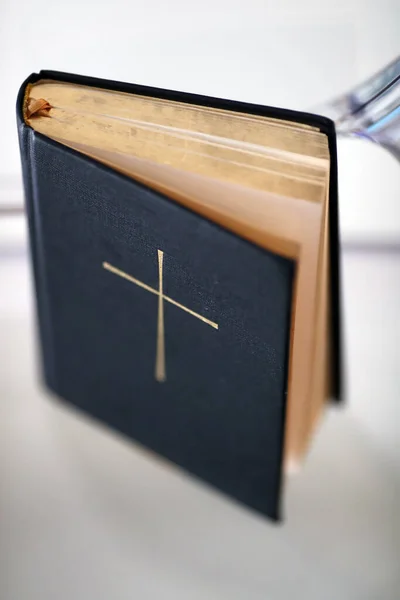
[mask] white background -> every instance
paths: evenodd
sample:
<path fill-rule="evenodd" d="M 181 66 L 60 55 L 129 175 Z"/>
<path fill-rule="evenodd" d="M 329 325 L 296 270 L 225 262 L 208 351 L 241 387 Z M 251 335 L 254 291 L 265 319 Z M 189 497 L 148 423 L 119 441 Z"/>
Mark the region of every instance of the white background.
<path fill-rule="evenodd" d="M 279 2 L 268 0 L 205 0 L 198 2 L 179 0 L 128 1 L 120 0 L 56 0 L 50 5 L 24 0 L 0 0 L 0 80 L 2 119 L 0 154 L 0 202 L 21 201 L 18 146 L 15 131 L 14 107 L 17 90 L 27 75 L 45 68 L 91 75 L 298 109 L 308 109 L 345 91 L 396 57 L 400 46 L 400 0 L 339 0 L 331 3 L 318 0 L 295 0 Z M 340 147 L 342 233 L 345 239 L 396 239 L 400 232 L 398 205 L 400 186 L 397 166 L 391 157 L 373 146 L 355 148 L 347 143 Z"/>
<path fill-rule="evenodd" d="M 32 295 L 28 268 L 25 224 L 22 217 L 0 218 L 0 598 L 6 600 L 173 598 L 272 599 L 301 598 L 343 600 L 396 599 L 400 588 L 398 556 L 400 533 L 398 506 L 400 484 L 399 357 L 400 256 L 395 248 L 400 240 L 400 166 L 382 149 L 362 142 L 339 142 L 340 205 L 342 240 L 344 323 L 346 346 L 347 404 L 341 411 L 329 410 L 303 472 L 287 483 L 286 523 L 276 528 L 141 453 L 137 448 L 51 401 L 37 384 L 32 328 Z M 0 206 L 20 206 L 22 197 L 14 108 L 19 85 L 32 72 L 48 68 L 305 110 L 343 92 L 397 56 L 400 46 L 400 2 L 393 0 L 300 1 L 284 2 L 223 0 L 138 2 L 73 0 L 48 3 L 0 0 Z"/>

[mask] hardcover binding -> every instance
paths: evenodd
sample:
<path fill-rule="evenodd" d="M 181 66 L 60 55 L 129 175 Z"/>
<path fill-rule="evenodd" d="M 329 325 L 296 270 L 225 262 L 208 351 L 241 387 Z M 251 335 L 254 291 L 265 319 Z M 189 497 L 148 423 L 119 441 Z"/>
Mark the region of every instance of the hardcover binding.
<path fill-rule="evenodd" d="M 17 116 L 36 293 L 38 320 L 45 383 L 56 394 L 132 438 L 149 447 L 242 503 L 275 519 L 279 519 L 287 385 L 293 263 L 258 248 L 152 190 L 83 155 L 38 134 L 23 122 L 23 104 L 26 85 L 41 79 L 51 79 L 104 88 L 297 121 L 318 126 L 328 135 L 331 152 L 330 202 L 331 206 L 331 278 L 334 355 L 335 395 L 340 398 L 339 323 L 339 274 L 337 208 L 336 145 L 333 123 L 326 119 L 306 114 L 133 85 L 47 71 L 29 76 L 21 87 L 17 102 Z M 186 407 L 174 404 L 180 393 L 160 392 L 165 401 L 154 405 L 154 412 L 169 406 L 176 416 L 171 417 L 167 411 L 161 421 L 177 431 L 165 432 L 157 421 L 152 421 L 140 393 L 152 403 L 158 392 L 150 384 L 143 390 L 138 388 L 139 399 L 128 396 L 130 367 L 122 364 L 128 352 L 122 353 L 121 364 L 111 364 L 112 377 L 117 381 L 121 371 L 126 383 L 119 388 L 121 406 L 117 409 L 112 402 L 113 391 L 107 390 L 107 379 L 101 385 L 96 380 L 110 357 L 101 353 L 101 343 L 94 343 L 99 359 L 84 370 L 76 364 L 71 342 L 75 321 L 84 323 L 93 339 L 102 334 L 104 339 L 112 338 L 114 332 L 101 327 L 110 317 L 106 302 L 102 303 L 92 321 L 91 309 L 85 306 L 85 296 L 94 293 L 78 281 L 83 304 L 68 312 L 75 296 L 67 297 L 76 282 L 75 264 L 81 259 L 78 255 L 63 263 L 65 273 L 60 276 L 54 266 L 60 249 L 59 238 L 66 233 L 71 250 L 94 231 L 105 241 L 109 235 L 100 220 L 111 222 L 120 211 L 123 223 L 134 223 L 143 241 L 136 247 L 131 241 L 129 268 L 148 277 L 150 266 L 147 258 L 146 268 L 137 257 L 147 248 L 155 246 L 143 228 L 149 214 L 165 213 L 149 228 L 158 231 L 167 251 L 167 266 L 173 263 L 173 250 L 169 252 L 171 232 L 177 232 L 193 230 L 190 238 L 197 235 L 202 244 L 214 238 L 224 240 L 221 247 L 230 246 L 244 265 L 262 264 L 262 269 L 269 268 L 279 291 L 276 306 L 272 305 L 270 328 L 280 328 L 275 337 L 276 359 L 264 353 L 262 365 L 272 360 L 269 372 L 263 375 L 264 366 L 260 366 L 264 387 L 268 378 L 273 402 L 265 406 L 265 388 L 256 389 L 242 419 L 243 399 L 227 388 L 227 398 L 233 397 L 233 404 L 224 406 L 224 383 L 213 384 L 213 375 L 204 385 L 213 406 L 208 414 L 204 406 L 192 407 L 193 413 L 186 415 Z M 114 233 L 106 244 L 110 253 L 123 263 L 125 252 Z M 190 430 L 194 423 L 203 423 L 205 429 L 197 431 L 200 441 L 210 437 L 210 444 L 193 446 Z M 92 277 L 99 298 L 104 296 L 105 279 L 88 271 L 88 277 Z M 186 266 L 197 264 L 193 255 L 186 264 L 175 266 L 175 276 L 188 278 Z M 96 207 L 90 216 L 92 223 L 86 231 L 80 217 L 88 211 L 88 200 Z M 241 335 L 225 342 L 224 349 L 243 343 Z M 117 303 L 113 315 L 131 310 L 114 298 Z M 84 339 L 80 351 L 83 357 L 90 356 L 92 345 L 86 348 Z M 105 189 L 114 196 L 105 199 L 95 191 Z M 136 422 L 120 418 L 123 413 L 135 416 Z M 125 334 L 124 326 L 115 339 L 116 345 Z M 66 182 L 76 181 L 74 196 Z M 131 288 L 122 288 L 118 295 L 132 294 Z M 195 303 L 197 295 L 188 294 L 188 304 Z M 249 348 L 259 337 L 255 337 L 244 342 Z M 142 312 L 148 309 L 140 298 L 138 306 Z M 189 332 L 192 325 L 184 324 L 183 337 Z M 53 232 L 53 223 L 63 231 Z M 183 292 L 179 287 L 173 292 L 178 296 Z M 227 297 L 221 296 L 218 300 L 224 305 Z M 212 352 L 221 352 L 218 343 Z M 86 197 L 93 184 L 96 189 Z M 213 431 L 219 421 L 220 431 Z M 127 197 L 136 199 L 133 206 Z M 247 366 L 253 368 L 254 357 Z M 172 230 L 166 233 L 164 223 Z M 254 288 L 253 296 L 261 290 Z M 272 367 L 276 360 L 279 368 Z"/>
<path fill-rule="evenodd" d="M 18 126 L 23 179 L 25 194 L 25 203 L 27 214 L 32 269 L 34 281 L 39 345 L 39 351 L 42 357 L 40 364 L 43 374 L 43 378 L 50 389 L 54 389 L 56 385 L 55 365 L 52 338 L 52 327 L 50 317 L 50 309 L 46 287 L 47 283 L 45 278 L 44 265 L 45 258 L 41 236 L 41 224 L 40 207 L 38 200 L 37 189 L 35 185 L 35 171 L 33 167 L 34 162 L 32 154 L 33 147 L 34 131 L 26 126 L 24 122 L 19 122 Z"/>

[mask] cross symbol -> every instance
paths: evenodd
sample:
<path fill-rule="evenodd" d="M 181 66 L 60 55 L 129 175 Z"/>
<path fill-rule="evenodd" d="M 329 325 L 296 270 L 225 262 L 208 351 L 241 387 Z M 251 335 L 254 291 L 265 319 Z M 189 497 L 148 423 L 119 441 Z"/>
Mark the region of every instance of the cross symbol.
<path fill-rule="evenodd" d="M 112 273 L 142 288 L 149 292 L 158 296 L 158 312 L 157 335 L 155 370 L 155 378 L 158 382 L 162 382 L 166 381 L 165 339 L 164 318 L 164 301 L 168 302 L 207 324 L 215 329 L 218 329 L 218 324 L 195 312 L 171 298 L 163 293 L 163 272 L 164 252 L 158 249 L 158 269 L 159 283 L 158 290 L 135 278 L 107 262 L 102 263 L 103 268 Z"/>

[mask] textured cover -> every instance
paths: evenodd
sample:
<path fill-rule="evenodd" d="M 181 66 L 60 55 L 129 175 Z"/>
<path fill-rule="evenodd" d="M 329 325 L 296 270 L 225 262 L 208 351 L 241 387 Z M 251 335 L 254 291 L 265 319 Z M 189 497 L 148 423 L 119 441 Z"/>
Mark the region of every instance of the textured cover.
<path fill-rule="evenodd" d="M 294 263 L 249 243 L 152 190 L 84 156 L 41 136 L 25 125 L 22 118 L 22 102 L 26 81 L 19 94 L 17 114 L 36 291 L 38 316 L 45 382 L 57 395 L 161 455 L 240 502 L 275 519 L 279 517 L 279 507 Z M 166 381 L 157 381 L 154 375 L 160 307 L 160 280 L 165 298 L 162 303 L 165 336 Z M 100 81 L 44 72 L 29 79 L 47 78 L 99 85 Z M 101 86 L 143 93 L 141 88 L 103 82 Z M 159 270 L 159 251 L 163 251 L 162 275 Z M 157 97 L 163 93 L 146 89 Z M 193 102 L 199 97 L 183 96 Z M 221 105 L 208 98 L 210 105 Z"/>

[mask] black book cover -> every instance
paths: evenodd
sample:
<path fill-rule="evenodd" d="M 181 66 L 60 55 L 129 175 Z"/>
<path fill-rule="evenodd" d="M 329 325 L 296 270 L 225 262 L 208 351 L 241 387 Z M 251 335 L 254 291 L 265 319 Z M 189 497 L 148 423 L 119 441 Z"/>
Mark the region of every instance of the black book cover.
<path fill-rule="evenodd" d="M 238 501 L 275 519 L 279 518 L 282 461 L 294 263 L 250 243 L 185 208 L 157 192 L 39 134 L 24 123 L 22 113 L 23 94 L 27 83 L 43 78 L 68 81 L 260 114 L 260 107 L 44 71 L 27 79 L 18 97 L 17 116 L 36 291 L 39 328 L 45 382 L 60 397 L 159 454 Z M 310 117 L 278 110 L 279 116 L 305 122 Z M 337 264 L 333 272 L 333 295 L 337 294 Z M 337 251 L 337 222 L 334 218 L 333 231 Z M 262 109 L 270 116 L 276 116 L 276 109 Z"/>

